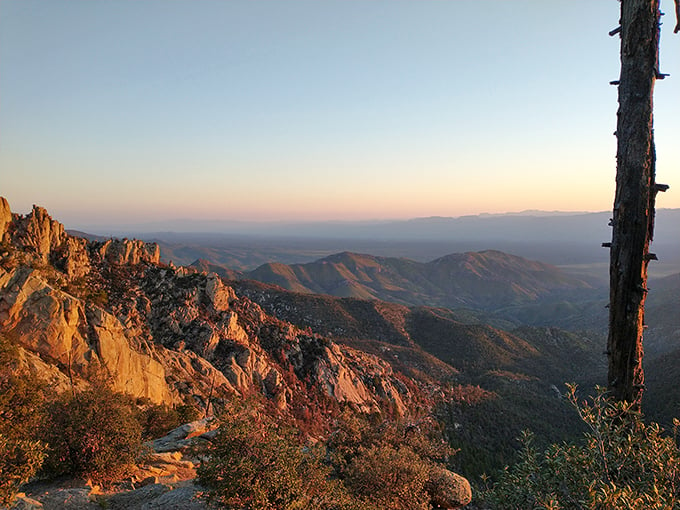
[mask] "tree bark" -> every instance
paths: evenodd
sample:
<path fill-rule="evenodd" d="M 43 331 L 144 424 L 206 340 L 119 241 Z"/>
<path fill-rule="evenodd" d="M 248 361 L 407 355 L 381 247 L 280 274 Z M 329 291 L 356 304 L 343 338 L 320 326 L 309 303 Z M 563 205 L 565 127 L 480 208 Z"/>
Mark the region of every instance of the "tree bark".
<path fill-rule="evenodd" d="M 616 400 L 629 402 L 639 409 L 644 387 L 643 348 L 644 305 L 647 292 L 647 269 L 649 258 L 649 245 L 653 237 L 655 194 L 655 154 L 653 136 L 653 90 L 658 71 L 659 23 L 659 0 L 621 0 L 621 71 L 618 88 L 617 157 L 616 188 L 613 211 L 610 269 L 610 300 L 608 350 L 609 361 L 608 388 Z"/>

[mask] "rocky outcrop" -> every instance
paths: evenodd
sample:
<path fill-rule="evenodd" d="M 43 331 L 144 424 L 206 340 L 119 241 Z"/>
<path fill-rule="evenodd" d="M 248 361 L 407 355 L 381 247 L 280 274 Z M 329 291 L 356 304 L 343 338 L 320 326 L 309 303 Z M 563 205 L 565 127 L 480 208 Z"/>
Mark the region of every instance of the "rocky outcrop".
<path fill-rule="evenodd" d="M 91 361 L 85 357 L 90 348 L 85 336 L 86 328 L 84 328 L 85 313 L 83 304 L 77 299 L 50 286 L 31 269 L 26 267 L 20 267 L 8 273 L 0 270 L 0 331 L 27 349 L 36 353 L 44 359 L 61 366 L 80 370 Z"/>
<path fill-rule="evenodd" d="M 217 274 L 213 273 L 208 273 L 206 278 L 205 295 L 207 300 L 210 304 L 214 312 L 225 312 L 229 310 L 230 304 L 236 301 L 237 297 L 233 289 L 225 285 Z"/>
<path fill-rule="evenodd" d="M 79 300 L 50 286 L 29 268 L 22 267 L 9 272 L 0 269 L 0 331 L 27 350 L 37 354 L 43 360 L 57 367 L 65 374 L 84 376 L 103 369 L 110 378 L 114 389 L 125 392 L 136 397 L 144 397 L 158 403 L 172 401 L 162 365 L 148 356 L 132 350 L 120 323 L 115 317 L 95 307 L 88 307 L 87 314 L 84 304 Z M 45 374 L 45 378 L 54 378 L 53 374 Z"/>
<path fill-rule="evenodd" d="M 63 225 L 57 221 L 52 219 L 44 208 L 34 205 L 31 213 L 25 216 L 15 216 L 11 226 L 12 238 L 12 242 L 21 249 L 34 253 L 41 258 L 43 262 L 47 262 L 52 252 L 58 248 L 66 240 L 66 235 Z"/>
<path fill-rule="evenodd" d="M 17 352 L 17 369 L 19 373 L 27 373 L 35 376 L 42 381 L 46 383 L 49 388 L 59 394 L 72 390 L 72 383 L 68 376 L 57 368 L 54 364 L 47 363 L 41 359 L 38 355 L 19 346 Z M 85 390 L 87 386 L 82 380 L 77 379 L 73 381 L 76 391 Z"/>
<path fill-rule="evenodd" d="M 117 265 L 133 265 L 141 263 L 158 264 L 160 260 L 160 249 L 157 243 L 147 243 L 139 240 L 111 239 L 104 242 L 91 241 L 68 235 L 61 223 L 51 218 L 45 209 L 34 205 L 32 211 L 27 215 L 12 214 L 6 198 L 0 197 L 0 240 L 37 259 L 42 263 L 52 263 L 71 278 L 83 277 L 90 272 L 93 264 L 104 262 Z"/>
<path fill-rule="evenodd" d="M 190 397 L 202 408 L 208 407 L 208 397 L 213 405 L 220 408 L 224 405 L 227 396 L 240 394 L 239 390 L 232 383 L 225 374 L 206 360 L 190 350 L 177 351 L 158 346 L 154 346 L 154 357 L 163 365 L 166 375 L 166 380 L 173 393 Z"/>
<path fill-rule="evenodd" d="M 111 377 L 111 384 L 114 390 L 139 397 L 143 397 L 157 403 L 169 403 L 172 399 L 169 389 L 166 383 L 164 367 L 157 361 L 147 355 L 141 354 L 131 349 L 123 331 L 120 321 L 110 314 L 96 307 L 91 307 L 88 311 L 87 316 L 95 351 L 105 369 Z"/>
<path fill-rule="evenodd" d="M 61 246 L 56 261 L 58 266 L 62 268 L 69 277 L 74 278 L 79 278 L 88 274 L 91 269 L 91 263 L 88 248 L 88 241 L 82 238 L 74 237 L 69 236 Z"/>
<path fill-rule="evenodd" d="M 107 261 L 112 264 L 121 265 L 135 265 L 144 262 L 152 264 L 159 264 L 160 260 L 160 249 L 157 243 L 147 243 L 140 240 L 116 239 L 111 239 L 104 242 L 99 242 L 93 243 L 93 248 L 99 255 L 102 259 Z"/>
<path fill-rule="evenodd" d="M 12 214 L 9 205 L 7 201 L 4 197 L 0 197 L 0 242 L 4 242 L 5 234 L 8 230 L 9 226 L 12 221 Z"/>
<path fill-rule="evenodd" d="M 399 415 L 403 416 L 407 409 L 403 399 L 408 396 L 409 390 L 395 378 L 391 366 L 386 362 L 347 347 L 342 348 L 336 344 L 325 348 L 317 366 L 317 378 L 323 385 L 328 395 L 339 401 L 354 404 L 366 412 L 375 411 L 381 408 L 380 403 L 389 402 L 391 408 Z"/>

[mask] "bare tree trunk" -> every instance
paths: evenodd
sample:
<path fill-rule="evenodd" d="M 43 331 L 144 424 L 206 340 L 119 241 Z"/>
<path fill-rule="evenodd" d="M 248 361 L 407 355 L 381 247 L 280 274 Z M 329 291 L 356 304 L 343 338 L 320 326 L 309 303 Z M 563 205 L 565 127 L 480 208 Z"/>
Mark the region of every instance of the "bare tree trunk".
<path fill-rule="evenodd" d="M 644 305 L 647 292 L 647 268 L 650 257 L 649 246 L 653 236 L 655 195 L 658 190 L 655 181 L 655 154 L 653 136 L 653 91 L 658 72 L 659 24 L 659 0 L 621 0 L 621 73 L 619 83 L 619 104 L 617 130 L 617 162 L 616 191 L 613 210 L 610 270 L 610 306 L 608 348 L 609 362 L 608 387 L 615 399 L 628 402 L 639 408 L 644 386 L 642 334 L 644 325 Z"/>

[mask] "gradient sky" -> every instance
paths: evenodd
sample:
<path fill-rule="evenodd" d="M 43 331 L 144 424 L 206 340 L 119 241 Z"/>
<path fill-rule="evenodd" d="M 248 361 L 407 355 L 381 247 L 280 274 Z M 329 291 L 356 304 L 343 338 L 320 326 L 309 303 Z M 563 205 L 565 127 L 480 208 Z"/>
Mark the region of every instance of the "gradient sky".
<path fill-rule="evenodd" d="M 615 167 L 616 88 L 607 83 L 619 76 L 619 39 L 606 34 L 618 24 L 619 3 L 612 0 L 119 0 L 1 0 L 0 5 L 0 191 L 15 211 L 25 213 L 36 202 L 69 227 L 151 221 L 170 218 L 233 220 L 384 219 L 519 211 L 527 209 L 596 211 L 612 209 Z M 665 16 L 660 69 L 672 76 L 656 85 L 657 181 L 670 184 L 672 190 L 659 197 L 659 207 L 680 207 L 680 36 L 674 34 L 673 0 L 662 0 Z"/>

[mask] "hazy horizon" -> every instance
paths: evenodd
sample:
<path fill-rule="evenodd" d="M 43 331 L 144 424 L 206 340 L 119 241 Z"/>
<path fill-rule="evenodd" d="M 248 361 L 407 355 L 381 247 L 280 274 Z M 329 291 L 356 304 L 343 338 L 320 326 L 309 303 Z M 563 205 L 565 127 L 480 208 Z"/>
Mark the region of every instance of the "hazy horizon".
<path fill-rule="evenodd" d="M 185 217 L 200 221 L 378 221 L 437 216 L 448 217 L 527 210 L 610 211 L 614 194 L 617 91 L 608 83 L 619 76 L 619 38 L 606 35 L 619 20 L 619 3 L 587 0 L 457 0 L 452 2 L 393 0 L 289 0 L 285 2 L 197 0 L 114 2 L 39 0 L 4 0 L 0 5 L 0 168 L 0 194 L 7 197 L 14 210 L 27 212 L 33 203 L 43 206 L 66 225 L 127 224 Z M 661 71 L 672 76 L 655 86 L 655 130 L 658 182 L 671 184 L 670 192 L 659 196 L 658 207 L 680 208 L 680 194 L 674 192 L 673 172 L 680 167 L 680 146 L 675 139 L 680 104 L 680 40 L 667 25 L 662 28 Z M 662 10 L 673 12 L 672 0 L 662 0 Z"/>
<path fill-rule="evenodd" d="M 77 222 L 72 225 L 64 225 L 68 229 L 75 230 L 100 229 L 111 229 L 116 232 L 122 232 L 126 231 L 144 233 L 151 233 L 158 231 L 173 233 L 210 233 L 217 232 L 209 228 L 240 227 L 246 228 L 253 227 L 273 228 L 277 226 L 295 227 L 300 226 L 356 226 L 367 225 L 374 226 L 423 221 L 450 220 L 458 220 L 472 218 L 529 217 L 541 218 L 555 216 L 578 216 L 607 213 L 609 211 L 557 211 L 526 210 L 498 213 L 491 213 L 465 214 L 458 216 L 427 216 L 396 218 L 371 218 L 347 220 L 337 219 L 314 219 L 244 220 L 181 218 L 171 218 L 148 221 L 141 219 L 137 222 L 123 223 L 97 223 Z M 30 213 L 30 209 L 19 213 L 24 214 Z M 203 228 L 208 230 L 199 230 Z"/>

